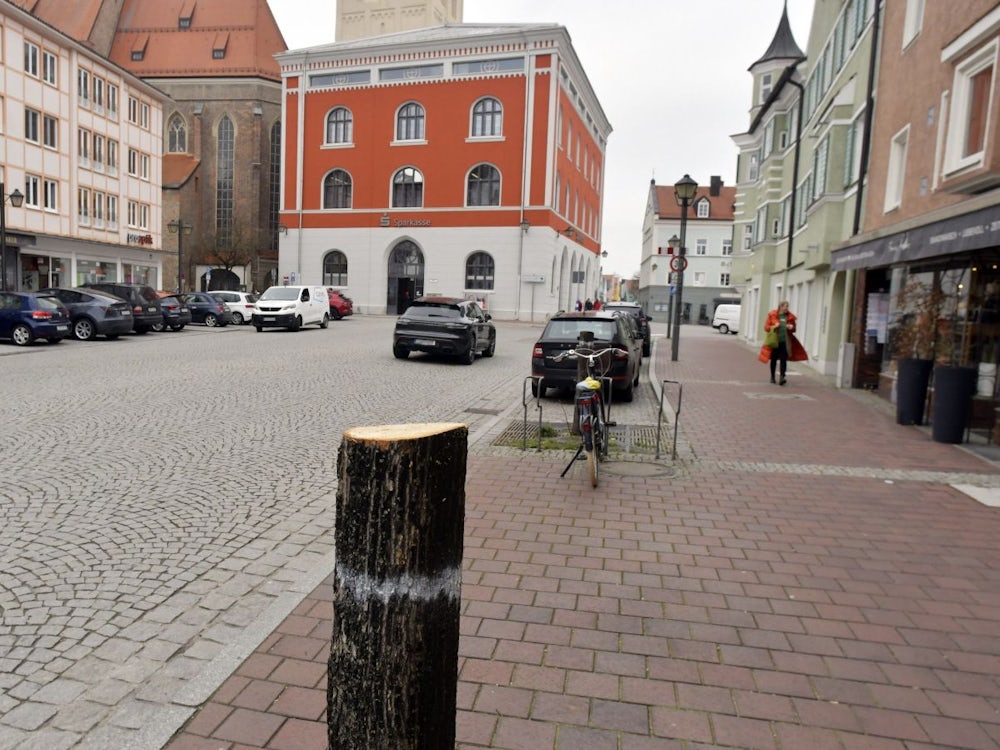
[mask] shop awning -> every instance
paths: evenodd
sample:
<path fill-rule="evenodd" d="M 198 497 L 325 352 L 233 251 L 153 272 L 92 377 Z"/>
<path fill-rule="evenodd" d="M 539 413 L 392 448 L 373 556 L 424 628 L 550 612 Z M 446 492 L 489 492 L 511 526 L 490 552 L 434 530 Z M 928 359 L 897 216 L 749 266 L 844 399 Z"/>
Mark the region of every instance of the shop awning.
<path fill-rule="evenodd" d="M 831 271 L 882 267 L 1000 246 L 1000 204 L 907 230 L 877 239 L 838 249 L 831 252 Z"/>

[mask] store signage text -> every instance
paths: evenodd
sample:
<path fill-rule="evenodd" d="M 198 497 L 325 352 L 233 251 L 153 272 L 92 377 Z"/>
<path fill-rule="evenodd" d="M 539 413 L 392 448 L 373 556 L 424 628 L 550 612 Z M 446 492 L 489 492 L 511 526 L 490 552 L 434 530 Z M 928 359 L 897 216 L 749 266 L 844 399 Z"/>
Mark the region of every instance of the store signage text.
<path fill-rule="evenodd" d="M 145 245 L 153 245 L 153 239 L 151 234 L 142 235 L 129 233 L 127 236 L 127 242 L 132 244 Z"/>

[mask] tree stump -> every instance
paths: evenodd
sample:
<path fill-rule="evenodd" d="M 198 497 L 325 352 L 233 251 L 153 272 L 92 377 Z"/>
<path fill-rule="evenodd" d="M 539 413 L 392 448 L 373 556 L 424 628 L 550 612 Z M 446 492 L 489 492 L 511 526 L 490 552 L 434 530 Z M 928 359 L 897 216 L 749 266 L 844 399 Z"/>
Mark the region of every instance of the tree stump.
<path fill-rule="evenodd" d="M 454 749 L 468 427 L 461 424 L 437 423 L 353 428 L 345 433 L 339 450 L 336 510 L 333 632 L 328 670 L 328 733 L 330 750 L 450 750 Z"/>

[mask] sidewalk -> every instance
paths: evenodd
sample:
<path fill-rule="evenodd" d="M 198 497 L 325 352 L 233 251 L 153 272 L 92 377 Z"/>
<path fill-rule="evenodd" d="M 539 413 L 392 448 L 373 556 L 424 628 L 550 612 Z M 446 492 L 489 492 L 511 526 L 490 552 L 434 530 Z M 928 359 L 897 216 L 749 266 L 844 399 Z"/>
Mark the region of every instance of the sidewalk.
<path fill-rule="evenodd" d="M 522 750 L 661 750 L 715 747 L 902 750 L 1000 747 L 1000 508 L 983 504 L 955 484 L 990 502 L 1000 495 L 1000 467 L 963 447 L 934 443 L 925 429 L 895 425 L 891 408 L 870 393 L 840 391 L 799 364 L 791 364 L 788 386 L 772 385 L 755 352 L 736 338 L 686 325 L 681 332 L 679 362 L 670 362 L 670 341 L 657 340 L 651 378 L 683 383 L 677 460 L 662 458 L 663 472 L 605 471 L 595 491 L 576 467 L 560 479 L 566 456 L 477 446 L 469 458 L 456 747 Z M 323 750 L 326 746 L 326 663 L 333 610 L 330 577 L 301 603 L 194 715 L 168 746 L 172 750 Z"/>

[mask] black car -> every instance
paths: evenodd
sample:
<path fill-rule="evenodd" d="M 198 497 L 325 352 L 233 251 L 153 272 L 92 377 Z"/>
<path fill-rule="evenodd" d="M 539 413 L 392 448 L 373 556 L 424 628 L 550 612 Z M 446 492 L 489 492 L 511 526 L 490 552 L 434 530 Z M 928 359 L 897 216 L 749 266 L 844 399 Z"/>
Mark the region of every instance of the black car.
<path fill-rule="evenodd" d="M 202 323 L 209 327 L 226 326 L 233 320 L 231 314 L 225 303 L 211 294 L 203 292 L 193 292 L 182 295 L 182 299 L 190 309 L 192 323 Z"/>
<path fill-rule="evenodd" d="M 56 297 L 37 293 L 21 292 L 0 292 L 0 337 L 9 339 L 17 346 L 28 346 L 35 340 L 41 338 L 52 344 L 58 343 L 70 334 L 70 319 L 68 310 Z"/>
<path fill-rule="evenodd" d="M 124 299 L 99 291 L 86 289 L 53 287 L 40 290 L 35 294 L 55 296 L 68 308 L 71 320 L 71 333 L 74 338 L 83 341 L 93 340 L 97 335 L 103 335 L 109 340 L 117 339 L 121 335 L 130 332 L 133 327 L 131 306 Z"/>
<path fill-rule="evenodd" d="M 629 314 L 633 317 L 642 336 L 642 354 L 646 357 L 650 356 L 651 350 L 651 336 L 649 323 L 650 319 L 638 303 L 618 301 L 620 302 L 608 302 L 603 304 L 602 310 L 624 312 Z"/>
<path fill-rule="evenodd" d="M 577 381 L 577 359 L 568 357 L 558 361 L 554 357 L 567 350 L 576 348 L 582 332 L 588 331 L 594 335 L 590 347 L 595 350 L 614 347 L 625 353 L 610 356 L 605 376 L 611 378 L 613 390 L 626 402 L 631 402 L 640 377 L 641 343 L 633 338 L 627 323 L 620 314 L 603 310 L 596 311 L 561 312 L 550 318 L 540 338 L 533 347 L 531 362 L 532 394 L 544 396 L 547 388 L 572 389 Z M 542 378 L 542 391 L 540 395 L 538 378 Z"/>
<path fill-rule="evenodd" d="M 137 334 L 144 334 L 153 329 L 154 326 L 162 322 L 162 312 L 159 297 L 154 289 L 150 286 L 137 284 L 113 282 L 94 282 L 81 285 L 81 288 L 97 290 L 120 298 L 131 304 L 132 318 L 132 330 Z"/>
<path fill-rule="evenodd" d="M 154 326 L 154 330 L 159 332 L 168 328 L 174 331 L 182 330 L 188 323 L 192 322 L 192 315 L 190 309 L 181 299 L 176 296 L 165 296 L 160 298 L 161 306 L 163 314 L 162 321 L 158 326 Z"/>
<path fill-rule="evenodd" d="M 477 302 L 460 298 L 442 297 L 420 297 L 396 320 L 393 339 L 393 353 L 396 358 L 405 359 L 413 351 L 455 356 L 464 364 L 472 364 L 478 353 L 487 358 L 494 355 L 496 343 L 496 331 L 490 315 L 484 312 Z"/>

